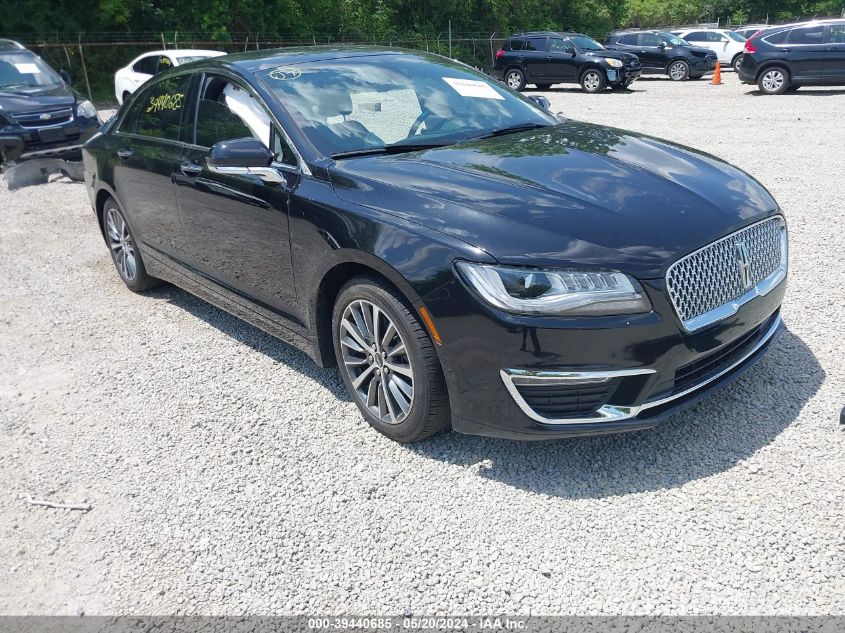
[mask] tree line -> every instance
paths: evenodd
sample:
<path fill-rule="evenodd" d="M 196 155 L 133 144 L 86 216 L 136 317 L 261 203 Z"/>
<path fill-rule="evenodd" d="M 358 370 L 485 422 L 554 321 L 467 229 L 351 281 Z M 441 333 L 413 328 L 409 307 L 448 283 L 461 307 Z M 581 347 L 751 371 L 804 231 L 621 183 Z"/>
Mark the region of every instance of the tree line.
<path fill-rule="evenodd" d="M 52 63 L 73 68 L 81 63 L 79 48 L 60 44 L 82 41 L 92 46 L 84 54 L 94 93 L 102 97 L 108 93 L 112 72 L 155 43 L 140 36 L 160 35 L 167 43 L 191 46 L 192 41 L 230 52 L 265 42 L 275 46 L 290 41 L 324 43 L 332 41 L 392 43 L 446 53 L 448 23 L 455 39 L 452 56 L 485 69 L 490 66 L 491 54 L 484 35 L 497 33 L 497 45 L 509 33 L 528 30 L 576 30 L 601 39 L 611 30 L 622 27 L 650 27 L 714 22 L 736 24 L 768 21 L 772 23 L 814 17 L 842 15 L 845 0 L 0 0 L 0 37 L 13 36 L 23 40 Z M 143 44 L 110 48 L 105 43 L 145 39 Z"/>

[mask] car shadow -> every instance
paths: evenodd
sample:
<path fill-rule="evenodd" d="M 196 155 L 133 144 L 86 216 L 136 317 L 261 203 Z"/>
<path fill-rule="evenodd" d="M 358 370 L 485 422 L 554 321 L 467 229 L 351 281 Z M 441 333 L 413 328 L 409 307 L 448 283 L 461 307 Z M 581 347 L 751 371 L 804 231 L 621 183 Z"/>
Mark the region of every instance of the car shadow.
<path fill-rule="evenodd" d="M 443 434 L 407 448 L 422 456 L 475 469 L 478 476 L 531 492 L 564 498 L 601 498 L 673 488 L 729 470 L 752 456 L 793 423 L 806 403 L 820 388 L 825 374 L 812 352 L 800 338 L 786 331 L 761 362 L 738 381 L 688 409 L 675 414 L 653 429 L 632 433 L 544 442 L 517 442 L 466 436 L 455 433 Z"/>
<path fill-rule="evenodd" d="M 832 90 L 830 89 L 813 89 L 800 87 L 798 90 L 792 91 L 788 91 L 776 96 L 780 97 L 805 96 L 840 96 L 845 95 L 845 89 Z M 757 97 L 770 96 L 759 90 L 752 90 L 746 94 Z"/>
<path fill-rule="evenodd" d="M 164 284 L 148 292 L 150 297 L 165 301 L 183 310 L 204 321 L 224 334 L 279 363 L 285 365 L 325 387 L 338 401 L 351 402 L 351 399 L 335 368 L 326 369 L 319 367 L 307 354 L 229 313 L 171 284 Z"/>

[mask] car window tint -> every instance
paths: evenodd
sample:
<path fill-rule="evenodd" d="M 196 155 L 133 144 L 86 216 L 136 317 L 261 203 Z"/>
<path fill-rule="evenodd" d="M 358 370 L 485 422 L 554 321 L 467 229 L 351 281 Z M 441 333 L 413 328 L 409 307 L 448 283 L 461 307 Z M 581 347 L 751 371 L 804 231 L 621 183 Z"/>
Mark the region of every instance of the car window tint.
<path fill-rule="evenodd" d="M 282 136 L 276 133 L 270 116 L 258 100 L 240 85 L 223 77 L 211 76 L 206 79 L 197 107 L 195 145 L 210 147 L 221 141 L 252 137 L 260 141 L 272 151 L 280 162 L 296 165 L 295 155 Z"/>
<path fill-rule="evenodd" d="M 191 75 L 182 75 L 157 82 L 146 90 L 139 100 L 140 108 L 134 130 L 130 130 L 140 135 L 171 140 L 179 140 L 179 131 L 189 84 L 191 79 Z"/>
<path fill-rule="evenodd" d="M 152 75 L 155 74 L 158 61 L 157 56 L 147 56 L 137 61 L 132 67 L 133 71 L 140 73 Z"/>
<path fill-rule="evenodd" d="M 721 43 L 725 38 L 721 33 L 715 32 L 708 32 L 708 41 L 714 43 Z"/>
<path fill-rule="evenodd" d="M 786 42 L 790 44 L 822 44 L 824 27 L 820 24 L 815 26 L 795 28 L 787 33 Z"/>
<path fill-rule="evenodd" d="M 546 37 L 532 37 L 528 39 L 527 37 L 525 50 L 530 51 L 539 51 L 543 52 L 546 48 Z"/>
<path fill-rule="evenodd" d="M 515 39 L 510 41 L 510 50 L 515 51 L 519 51 L 523 50 L 525 45 L 525 41 L 520 39 Z"/>
<path fill-rule="evenodd" d="M 646 46 L 652 47 L 656 47 L 660 45 L 663 41 L 660 37 L 654 34 L 650 33 L 642 33 L 641 36 L 641 45 Z"/>
<path fill-rule="evenodd" d="M 784 43 L 789 32 L 790 31 L 782 31 L 761 38 L 769 43 L 776 45 Z"/>
<path fill-rule="evenodd" d="M 833 24 L 830 27 L 828 42 L 836 44 L 841 44 L 845 43 L 845 24 Z"/>
<path fill-rule="evenodd" d="M 572 44 L 562 39 L 552 38 L 549 42 L 549 51 L 552 52 L 564 53 L 573 52 L 574 48 Z"/>
<path fill-rule="evenodd" d="M 708 41 L 710 33 L 705 32 L 692 32 L 682 38 L 688 41 Z"/>
<path fill-rule="evenodd" d="M 625 45 L 631 45 L 633 46 L 638 44 L 638 40 L 639 38 L 638 34 L 627 34 L 621 37 L 620 42 Z"/>

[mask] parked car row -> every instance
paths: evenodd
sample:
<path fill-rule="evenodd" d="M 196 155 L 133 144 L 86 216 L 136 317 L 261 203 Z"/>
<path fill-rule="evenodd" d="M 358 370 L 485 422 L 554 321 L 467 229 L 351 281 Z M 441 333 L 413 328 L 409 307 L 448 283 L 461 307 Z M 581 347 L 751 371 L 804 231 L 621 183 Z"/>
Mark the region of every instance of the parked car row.
<path fill-rule="evenodd" d="M 584 34 L 567 32 L 534 32 L 517 34 L 508 39 L 496 55 L 492 75 L 516 90 L 523 90 L 528 83 L 544 90 L 557 83 L 577 83 L 588 93 L 603 92 L 608 86 L 612 89 L 628 88 L 643 73 L 666 74 L 675 81 L 700 78 L 716 69 L 717 54 L 705 47 L 695 46 L 670 33 L 659 31 L 619 31 L 610 35 L 604 46 Z"/>

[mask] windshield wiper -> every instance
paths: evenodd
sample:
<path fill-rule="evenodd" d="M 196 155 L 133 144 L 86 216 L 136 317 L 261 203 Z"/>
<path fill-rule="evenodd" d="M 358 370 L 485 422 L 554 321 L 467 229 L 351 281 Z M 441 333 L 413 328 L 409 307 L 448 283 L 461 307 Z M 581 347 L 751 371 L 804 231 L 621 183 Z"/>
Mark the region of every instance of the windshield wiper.
<path fill-rule="evenodd" d="M 332 153 L 331 156 L 333 159 L 382 154 L 395 154 L 442 147 L 450 144 L 445 142 L 433 143 L 405 143 L 400 142 L 379 147 L 369 148 Z"/>
<path fill-rule="evenodd" d="M 552 126 L 549 124 L 532 123 L 528 124 L 517 125 L 496 129 L 479 136 L 474 137 L 470 140 L 477 140 L 491 138 L 510 134 L 535 129 L 548 127 Z"/>

